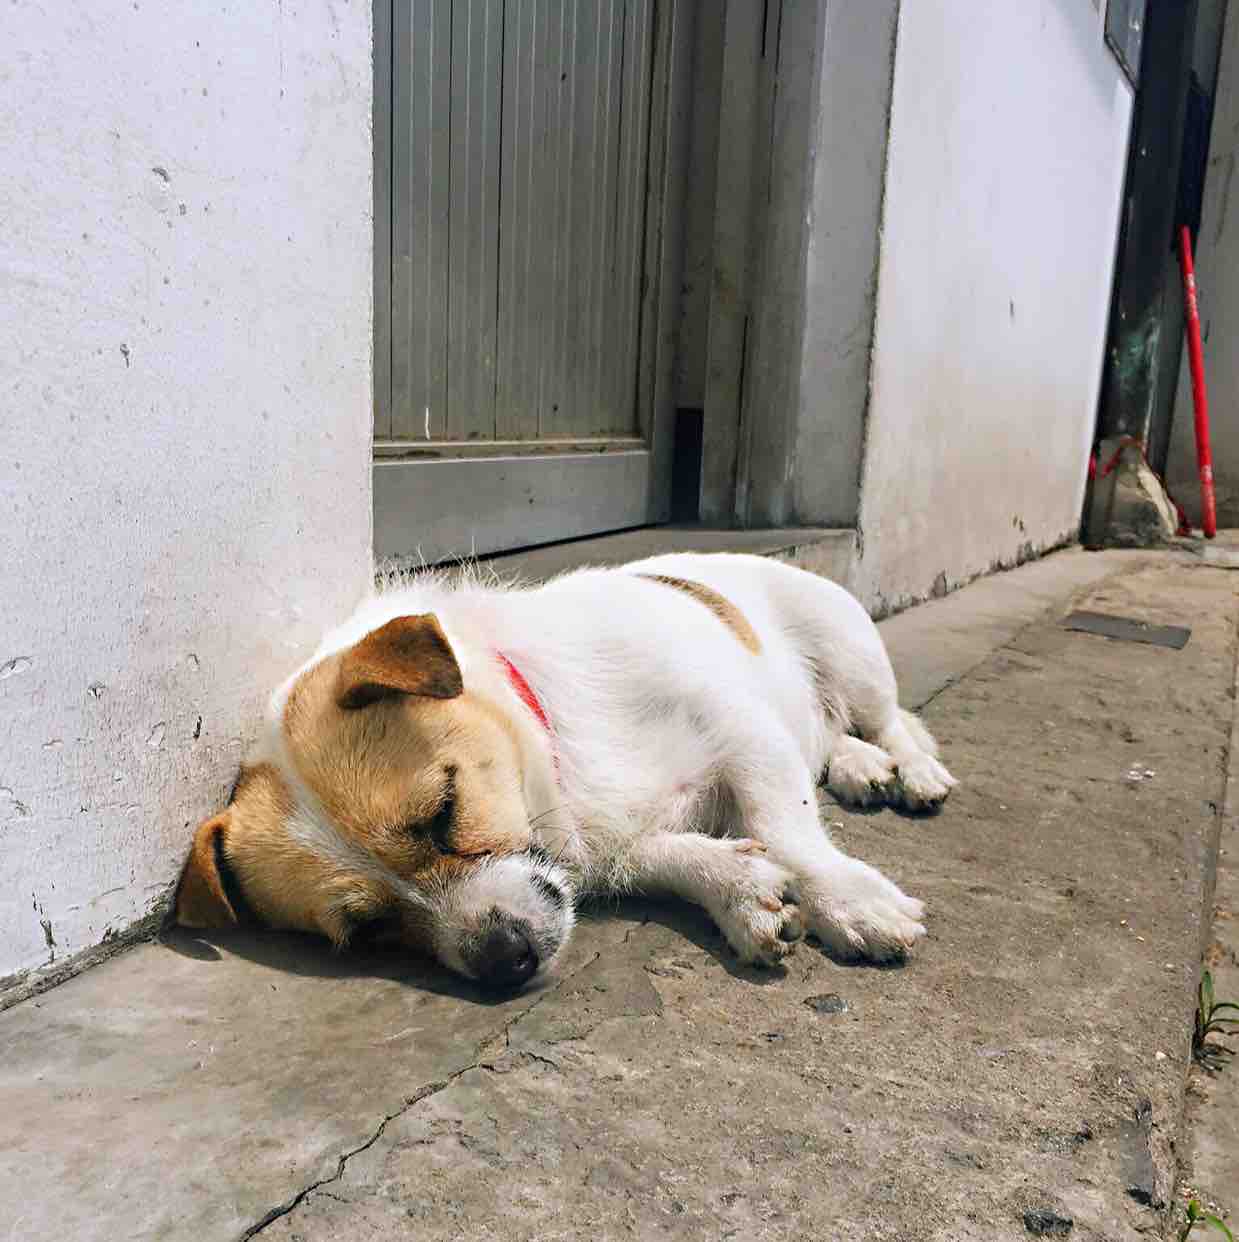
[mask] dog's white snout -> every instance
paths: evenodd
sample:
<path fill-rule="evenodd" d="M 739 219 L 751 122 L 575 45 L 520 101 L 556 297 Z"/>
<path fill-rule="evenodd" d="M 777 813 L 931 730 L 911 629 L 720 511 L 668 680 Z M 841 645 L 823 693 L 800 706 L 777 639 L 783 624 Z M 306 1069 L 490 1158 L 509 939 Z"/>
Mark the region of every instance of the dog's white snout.
<path fill-rule="evenodd" d="M 537 852 L 497 856 L 484 861 L 446 894 L 436 946 L 438 956 L 444 964 L 482 983 L 507 989 L 517 988 L 551 968 L 568 939 L 574 924 L 573 893 L 569 876 Z"/>

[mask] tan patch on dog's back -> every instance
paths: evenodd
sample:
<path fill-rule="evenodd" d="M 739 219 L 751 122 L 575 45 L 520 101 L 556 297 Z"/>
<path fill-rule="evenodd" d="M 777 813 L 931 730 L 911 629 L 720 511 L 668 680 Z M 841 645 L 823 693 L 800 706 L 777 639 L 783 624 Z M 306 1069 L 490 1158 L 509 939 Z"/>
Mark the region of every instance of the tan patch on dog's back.
<path fill-rule="evenodd" d="M 705 584 L 668 575 L 656 574 L 639 574 L 638 576 L 679 590 L 689 595 L 707 608 L 732 631 L 744 647 L 754 654 L 761 653 L 761 644 L 759 637 L 740 609 L 724 596 Z"/>

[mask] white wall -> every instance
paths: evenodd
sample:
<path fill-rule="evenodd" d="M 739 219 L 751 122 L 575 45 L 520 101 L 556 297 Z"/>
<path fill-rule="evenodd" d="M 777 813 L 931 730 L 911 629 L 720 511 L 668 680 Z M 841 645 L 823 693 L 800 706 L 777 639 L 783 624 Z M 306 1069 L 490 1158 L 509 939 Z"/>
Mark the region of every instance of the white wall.
<path fill-rule="evenodd" d="M 1206 380 L 1210 412 L 1210 430 L 1219 526 L 1239 526 L 1239 330 L 1239 209 L 1234 202 L 1234 181 L 1239 152 L 1239 14 L 1233 10 L 1225 25 L 1196 260 Z M 1167 473 L 1169 489 L 1197 525 L 1200 520 L 1200 499 L 1188 354 L 1183 349 Z"/>
<path fill-rule="evenodd" d="M 45 968 L 122 930 L 152 909 L 174 879 L 194 824 L 222 802 L 267 690 L 365 587 L 369 567 L 371 378 L 371 14 L 367 0 L 166 0 L 44 4 L 15 0 L 0 15 L 5 105 L 0 112 L 0 302 L 5 353 L 0 403 L 0 875 L 0 976 Z"/>
<path fill-rule="evenodd" d="M 917 0 L 900 7 L 860 523 L 864 544 L 857 585 L 877 607 L 898 605 L 1070 537 L 1078 528 L 1101 370 L 1132 95 L 1103 40 L 1100 17 L 1090 0 L 998 0 L 984 5 L 955 0 Z"/>

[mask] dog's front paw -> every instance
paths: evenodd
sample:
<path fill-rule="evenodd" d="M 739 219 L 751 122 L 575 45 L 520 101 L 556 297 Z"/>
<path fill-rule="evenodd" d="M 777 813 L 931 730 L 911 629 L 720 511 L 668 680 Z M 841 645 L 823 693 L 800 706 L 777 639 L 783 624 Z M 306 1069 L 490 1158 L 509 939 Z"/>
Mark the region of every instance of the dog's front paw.
<path fill-rule="evenodd" d="M 827 788 L 842 802 L 862 806 L 891 801 L 898 787 L 895 760 L 881 748 L 854 737 L 845 737 L 840 739 L 829 759 L 826 775 Z"/>
<path fill-rule="evenodd" d="M 923 903 L 908 896 L 877 870 L 855 859 L 846 859 L 826 877 L 817 877 L 805 888 L 802 903 L 809 931 L 830 951 L 845 959 L 865 958 L 875 961 L 901 960 L 927 932 L 921 921 L 924 915 Z"/>
<path fill-rule="evenodd" d="M 708 905 L 709 911 L 742 962 L 772 967 L 793 951 L 795 944 L 804 936 L 804 926 L 792 886 L 792 873 L 763 857 L 766 848 L 755 840 L 744 839 L 725 842 L 731 858 L 722 869 L 721 890 Z"/>
<path fill-rule="evenodd" d="M 911 761 L 899 764 L 898 785 L 900 802 L 908 809 L 916 811 L 935 809 L 943 803 L 957 782 L 941 762 L 926 753 Z"/>

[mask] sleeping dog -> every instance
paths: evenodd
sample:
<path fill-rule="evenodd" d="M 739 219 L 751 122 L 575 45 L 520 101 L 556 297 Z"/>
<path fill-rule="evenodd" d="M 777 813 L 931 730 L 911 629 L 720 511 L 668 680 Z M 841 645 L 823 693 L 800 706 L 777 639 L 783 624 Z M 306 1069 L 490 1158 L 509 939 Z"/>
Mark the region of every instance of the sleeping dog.
<path fill-rule="evenodd" d="M 820 822 L 815 787 L 820 775 L 837 798 L 851 803 L 894 802 L 916 810 L 939 806 L 954 783 L 924 725 L 898 707 L 894 674 L 877 630 L 855 599 L 835 584 L 773 560 L 746 555 L 662 556 L 615 569 L 584 569 L 532 589 L 485 582 L 475 573 L 401 578 L 369 599 L 272 698 L 263 738 L 242 770 L 229 806 L 199 827 L 176 894 L 175 915 L 187 927 L 228 927 L 245 921 L 324 934 L 340 947 L 359 937 L 400 944 L 496 990 L 512 991 L 552 969 L 573 928 L 575 900 L 591 893 L 671 894 L 705 907 L 743 962 L 774 965 L 808 932 L 836 955 L 882 960 L 902 957 L 924 934 L 922 905 L 877 871 L 835 848 Z"/>

